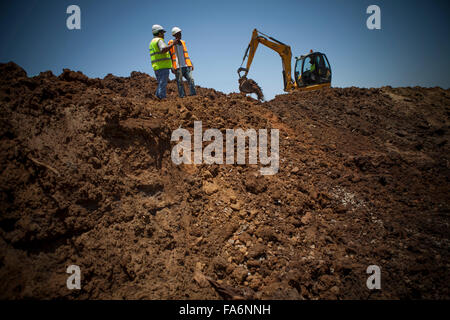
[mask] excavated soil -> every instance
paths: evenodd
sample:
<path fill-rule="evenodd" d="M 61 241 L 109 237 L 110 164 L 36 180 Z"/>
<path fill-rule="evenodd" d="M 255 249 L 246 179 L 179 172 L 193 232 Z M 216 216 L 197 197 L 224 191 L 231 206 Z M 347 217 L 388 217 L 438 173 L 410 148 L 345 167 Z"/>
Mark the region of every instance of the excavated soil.
<path fill-rule="evenodd" d="M 58 77 L 47 71 L 31 79 L 17 64 L 0 64 L 1 215 L 0 220 L 0 298 L 5 299 L 123 299 L 449 299 L 450 266 L 449 243 L 449 141 L 450 90 L 438 88 L 333 88 L 312 92 L 284 94 L 264 103 L 238 93 L 226 94 L 198 86 L 198 96 L 179 99 L 175 82 L 169 81 L 167 101 L 155 99 L 156 80 L 144 73 L 132 72 L 130 77 L 107 76 L 103 79 L 91 79 L 79 72 L 65 70 Z M 170 156 L 174 142 L 170 141 L 172 131 L 182 126 L 192 132 L 195 120 L 202 121 L 203 128 L 280 129 L 280 171 L 272 176 L 259 175 L 260 165 L 174 165 Z M 81 290 L 68 290 L 66 268 L 73 264 L 81 266 Z M 368 265 L 378 265 L 381 269 L 381 290 L 369 290 L 366 285 Z"/>

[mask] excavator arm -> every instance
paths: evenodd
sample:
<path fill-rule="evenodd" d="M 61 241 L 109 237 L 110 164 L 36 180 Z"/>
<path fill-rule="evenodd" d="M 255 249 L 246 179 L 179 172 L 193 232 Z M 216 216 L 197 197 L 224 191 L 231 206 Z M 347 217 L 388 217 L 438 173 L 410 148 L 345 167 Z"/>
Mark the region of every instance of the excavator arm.
<path fill-rule="evenodd" d="M 287 45 L 271 37 L 260 32 L 256 28 L 253 31 L 251 40 L 244 55 L 243 61 L 240 68 L 238 70 L 240 80 L 240 84 L 242 83 L 241 78 L 246 79 L 248 73 L 251 65 L 259 43 L 264 45 L 277 52 L 280 56 L 282 60 L 284 88 L 285 91 L 290 91 L 295 86 L 293 81 L 291 77 L 291 61 L 292 55 L 290 46 Z M 247 57 L 246 68 L 243 68 L 242 65 Z M 244 73 L 241 77 L 241 71 L 244 71 Z"/>

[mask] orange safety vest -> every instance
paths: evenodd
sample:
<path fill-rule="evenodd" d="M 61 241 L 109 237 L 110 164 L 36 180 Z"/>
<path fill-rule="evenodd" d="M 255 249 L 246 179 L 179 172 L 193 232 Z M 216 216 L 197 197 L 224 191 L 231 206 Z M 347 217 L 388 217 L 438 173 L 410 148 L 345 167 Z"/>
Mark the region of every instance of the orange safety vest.
<path fill-rule="evenodd" d="M 184 40 L 181 40 L 183 47 L 184 56 L 186 64 L 188 67 L 192 67 L 192 64 L 188 54 Z M 179 69 L 178 68 L 176 61 L 177 59 L 175 51 L 175 46 L 173 46 L 170 50 L 169 49 L 172 60 L 173 68 L 175 69 Z M 168 45 L 170 45 L 173 43 L 173 39 L 168 42 Z"/>

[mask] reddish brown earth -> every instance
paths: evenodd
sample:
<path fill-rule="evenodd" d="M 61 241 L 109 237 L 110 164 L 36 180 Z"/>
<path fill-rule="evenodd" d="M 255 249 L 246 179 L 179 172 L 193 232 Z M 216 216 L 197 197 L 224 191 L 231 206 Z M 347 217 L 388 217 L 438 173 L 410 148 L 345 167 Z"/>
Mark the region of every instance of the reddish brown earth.
<path fill-rule="evenodd" d="M 48 71 L 30 79 L 17 64 L 0 64 L 1 215 L 0 220 L 0 299 L 38 298 L 99 299 L 384 299 L 449 299 L 450 265 L 449 242 L 449 135 L 450 91 L 437 88 L 333 88 L 314 92 L 283 94 L 264 104 L 241 94 L 225 94 L 198 86 L 198 96 L 179 99 L 174 81 L 168 84 L 168 100 L 158 101 L 154 96 L 156 79 L 136 71 L 126 78 L 109 75 L 103 79 L 92 79 L 67 69 L 58 77 Z M 180 126 L 192 131 L 194 120 L 202 120 L 203 128 L 246 129 L 278 128 L 280 132 L 280 172 L 272 176 L 259 176 L 260 165 L 175 165 L 171 160 L 171 132 Z M 66 268 L 73 263 L 81 267 L 81 290 L 68 291 Z M 368 291 L 366 268 L 373 264 L 381 267 L 381 290 Z"/>

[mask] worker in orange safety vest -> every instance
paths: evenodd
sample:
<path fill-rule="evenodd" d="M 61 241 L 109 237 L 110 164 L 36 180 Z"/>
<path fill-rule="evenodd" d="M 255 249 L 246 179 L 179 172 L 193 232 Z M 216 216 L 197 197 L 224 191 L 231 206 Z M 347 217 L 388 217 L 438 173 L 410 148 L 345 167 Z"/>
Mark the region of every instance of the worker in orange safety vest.
<path fill-rule="evenodd" d="M 177 42 L 178 39 L 178 44 L 172 46 L 169 52 L 171 56 L 172 62 L 172 71 L 176 77 L 178 88 L 178 92 L 180 97 L 185 97 L 185 92 L 183 84 L 183 77 L 187 80 L 189 85 L 190 91 L 190 95 L 196 95 L 195 85 L 194 80 L 192 76 L 192 72 L 194 68 L 187 51 L 186 45 L 184 40 L 181 40 L 181 29 L 175 26 L 172 30 L 172 34 Z M 174 41 L 170 40 L 168 43 L 169 47 Z"/>

